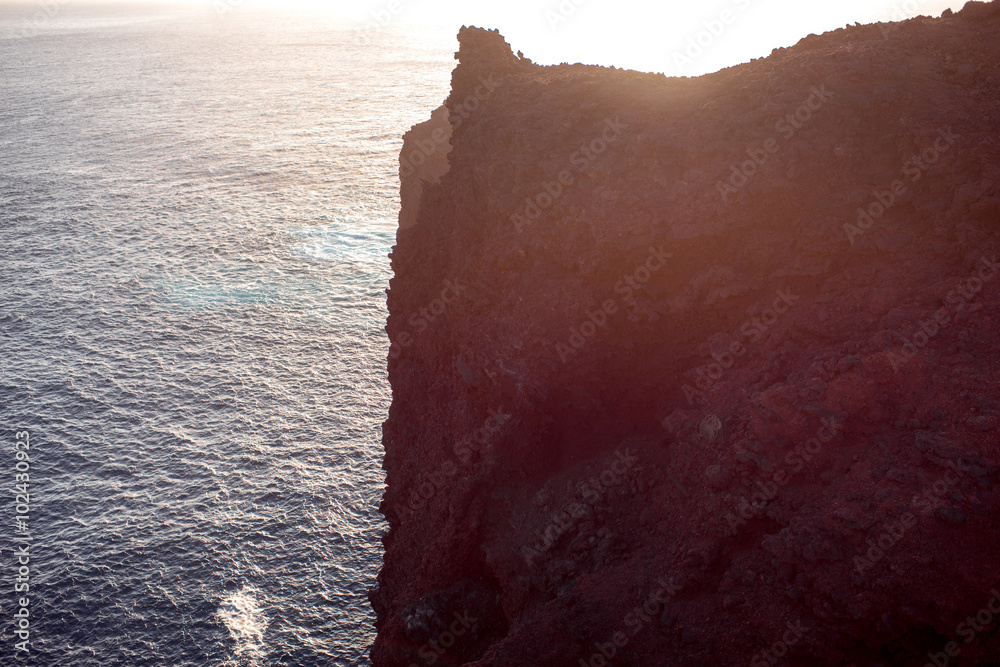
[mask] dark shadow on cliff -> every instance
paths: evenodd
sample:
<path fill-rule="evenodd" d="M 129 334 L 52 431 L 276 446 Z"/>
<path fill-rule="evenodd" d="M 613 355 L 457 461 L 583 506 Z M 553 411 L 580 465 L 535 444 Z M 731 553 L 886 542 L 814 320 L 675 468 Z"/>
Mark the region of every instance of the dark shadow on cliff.
<path fill-rule="evenodd" d="M 543 68 L 513 53 L 499 33 L 463 27 L 447 112 L 450 136 L 437 118 L 409 134 L 400 159 L 404 202 L 388 297 L 392 404 L 384 435 L 387 489 L 381 509 L 390 523 L 384 567 L 371 599 L 379 618 L 374 665 L 701 665 L 706 664 L 917 665 L 943 658 L 987 666 L 1000 649 L 993 604 L 1000 559 L 997 517 L 1000 319 L 1000 3 L 970 3 L 959 13 L 832 31 L 741 66 L 691 80 L 575 64 Z"/>

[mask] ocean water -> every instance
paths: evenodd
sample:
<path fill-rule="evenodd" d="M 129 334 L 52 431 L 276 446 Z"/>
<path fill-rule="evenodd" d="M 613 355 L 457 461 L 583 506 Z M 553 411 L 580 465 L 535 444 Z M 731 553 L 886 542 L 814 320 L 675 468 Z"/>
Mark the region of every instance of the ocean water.
<path fill-rule="evenodd" d="M 386 374 L 385 297 L 398 210 L 397 158 L 404 130 L 428 117 L 447 95 L 456 41 L 394 27 L 363 44 L 354 28 L 321 16 L 262 14 L 255 11 L 75 10 L 66 2 L 27 31 L 24 13 L 0 10 L 0 466 L 0 665 L 84 666 L 95 665 L 365 665 L 375 633 L 367 597 L 381 563 L 381 430 L 391 400 Z M 30 543 L 30 654 L 15 651 L 16 547 Z M 15 517 L 16 432 L 30 432 L 30 510 L 25 527 Z"/>

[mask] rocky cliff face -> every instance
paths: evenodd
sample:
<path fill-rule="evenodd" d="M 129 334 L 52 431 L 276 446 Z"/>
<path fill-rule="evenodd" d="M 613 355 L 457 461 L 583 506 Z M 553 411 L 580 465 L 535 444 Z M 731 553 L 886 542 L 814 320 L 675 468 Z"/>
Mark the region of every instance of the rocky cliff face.
<path fill-rule="evenodd" d="M 572 64 L 545 68 L 514 55 L 498 33 L 463 28 L 448 110 L 450 138 L 434 145 L 434 126 L 419 133 L 429 158 L 442 149 L 447 162 L 430 176 L 405 168 L 418 140 L 403 147 L 403 189 L 420 188 L 404 202 L 388 297 L 392 407 L 384 428 L 386 561 L 371 599 L 379 617 L 374 665 L 853 665 L 994 664 L 1000 653 L 1000 436 L 1000 328 L 1000 3 L 969 3 L 962 12 L 880 26 L 857 26 L 809 38 L 760 60 L 692 80 Z"/>

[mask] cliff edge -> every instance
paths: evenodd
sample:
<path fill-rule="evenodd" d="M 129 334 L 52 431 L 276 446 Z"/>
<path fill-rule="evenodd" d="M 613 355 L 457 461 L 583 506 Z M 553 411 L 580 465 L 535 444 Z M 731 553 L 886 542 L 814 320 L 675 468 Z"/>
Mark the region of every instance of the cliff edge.
<path fill-rule="evenodd" d="M 856 26 L 808 37 L 761 60 L 691 79 L 580 65 L 542 67 L 515 53 L 497 32 L 463 27 L 451 95 L 430 124 L 409 134 L 400 161 L 404 203 L 388 295 L 392 406 L 383 430 L 387 487 L 381 509 L 389 522 L 384 566 L 370 598 L 378 616 L 374 666 L 903 665 L 993 665 L 1000 654 L 1000 371 L 1000 1 L 895 24 Z"/>

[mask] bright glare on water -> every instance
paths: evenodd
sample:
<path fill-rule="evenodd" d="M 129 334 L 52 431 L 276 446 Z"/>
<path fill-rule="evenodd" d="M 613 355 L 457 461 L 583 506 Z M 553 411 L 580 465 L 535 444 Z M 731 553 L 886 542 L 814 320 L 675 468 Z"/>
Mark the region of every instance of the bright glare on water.
<path fill-rule="evenodd" d="M 240 591 L 229 596 L 224 600 L 218 611 L 218 616 L 227 628 L 236 647 L 235 652 L 236 656 L 241 656 L 245 654 L 255 662 L 262 660 L 265 656 L 264 645 L 264 633 L 267 626 L 267 622 L 255 598 L 255 591 L 245 588 Z"/>
<path fill-rule="evenodd" d="M 362 46 L 352 28 L 314 17 L 291 19 L 245 11 L 141 14 L 85 13 L 59 2 L 61 13 L 32 35 L 23 33 L 23 15 L 0 9 L 0 426 L 7 441 L 18 428 L 31 430 L 31 643 L 33 664 L 60 667 L 108 665 L 364 665 L 374 636 L 374 618 L 366 599 L 381 562 L 381 432 L 391 396 L 386 378 L 385 296 L 398 207 L 397 157 L 402 133 L 446 98 L 456 42 L 384 31 L 374 45 Z M 13 503 L 2 501 L 0 547 L 5 568 L 11 551 Z M 0 663 L 11 664 L 9 581 L 0 599 L 5 621 Z M 0 475 L 13 467 L 12 448 L 2 448 Z"/>

